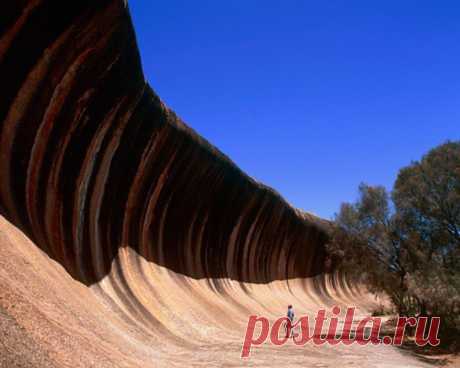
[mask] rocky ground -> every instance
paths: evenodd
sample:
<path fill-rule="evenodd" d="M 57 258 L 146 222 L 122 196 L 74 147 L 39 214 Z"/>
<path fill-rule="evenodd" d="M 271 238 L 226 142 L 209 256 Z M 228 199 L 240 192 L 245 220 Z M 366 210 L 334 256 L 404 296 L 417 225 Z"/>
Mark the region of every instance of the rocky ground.
<path fill-rule="evenodd" d="M 0 367 L 128 367 L 189 366 L 228 367 L 232 366 L 285 367 L 428 367 L 440 364 L 458 365 L 458 359 L 448 356 L 426 358 L 392 346 L 311 346 L 298 347 L 290 343 L 280 347 L 267 344 L 254 348 L 250 359 L 240 360 L 242 342 L 248 314 L 253 312 L 273 319 L 284 312 L 284 306 L 288 300 L 295 305 L 297 315 L 310 314 L 319 306 L 347 305 L 359 294 L 345 290 L 328 293 L 328 287 L 321 291 L 310 281 L 292 281 L 289 291 L 286 281 L 267 285 L 244 285 L 228 281 L 218 290 L 213 287 L 212 280 L 192 280 L 133 258 L 134 254 L 120 254 L 118 267 L 123 267 L 126 279 L 134 280 L 141 275 L 130 274 L 129 262 L 141 262 L 143 270 L 153 277 L 147 293 L 145 284 L 133 285 L 134 295 L 117 293 L 117 277 L 114 273 L 95 285 L 87 286 L 71 278 L 65 270 L 40 250 L 16 228 L 1 217 L 0 222 Z M 363 294 L 358 299 L 360 316 L 364 316 L 374 303 L 369 296 Z M 142 308 L 134 305 L 142 301 Z"/>

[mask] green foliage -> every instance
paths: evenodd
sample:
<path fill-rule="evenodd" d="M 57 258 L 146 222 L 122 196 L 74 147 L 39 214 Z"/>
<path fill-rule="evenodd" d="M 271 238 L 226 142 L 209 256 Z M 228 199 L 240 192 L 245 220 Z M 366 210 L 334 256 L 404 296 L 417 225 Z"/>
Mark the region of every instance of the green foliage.
<path fill-rule="evenodd" d="M 460 331 L 460 228 L 460 142 L 448 142 L 432 150 L 421 159 L 400 170 L 391 195 L 381 186 L 371 186 L 364 184 L 359 185 L 359 199 L 354 203 L 344 203 L 335 218 L 336 226 L 329 245 L 329 251 L 341 260 L 340 267 L 352 277 L 367 284 L 372 291 L 388 293 L 399 314 L 416 315 L 438 315 L 443 316 L 445 331 Z"/>

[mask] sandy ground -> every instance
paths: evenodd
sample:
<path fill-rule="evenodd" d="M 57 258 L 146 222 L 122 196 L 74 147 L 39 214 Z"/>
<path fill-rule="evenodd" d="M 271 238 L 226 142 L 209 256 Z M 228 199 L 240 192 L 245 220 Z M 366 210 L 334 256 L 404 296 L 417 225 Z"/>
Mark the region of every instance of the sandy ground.
<path fill-rule="evenodd" d="M 425 358 L 412 356 L 406 352 L 391 346 L 314 346 L 310 344 L 299 348 L 290 342 L 280 347 L 267 344 L 254 348 L 250 360 L 240 360 L 241 348 L 248 316 L 252 313 L 265 316 L 272 320 L 283 314 L 287 303 L 294 304 L 297 315 L 312 314 L 319 308 L 329 308 L 335 304 L 344 306 L 358 304 L 360 317 L 367 315 L 376 302 L 368 295 L 331 287 L 326 281 L 324 285 L 313 280 L 295 280 L 275 282 L 267 285 L 243 284 L 227 280 L 193 280 L 148 263 L 127 248 L 121 250 L 110 274 L 100 282 L 89 287 L 71 278 L 61 266 L 53 261 L 4 218 L 0 218 L 0 367 L 199 367 L 235 367 L 246 366 L 269 367 L 431 367 Z M 457 361 L 451 360 L 452 365 L 459 366 Z"/>

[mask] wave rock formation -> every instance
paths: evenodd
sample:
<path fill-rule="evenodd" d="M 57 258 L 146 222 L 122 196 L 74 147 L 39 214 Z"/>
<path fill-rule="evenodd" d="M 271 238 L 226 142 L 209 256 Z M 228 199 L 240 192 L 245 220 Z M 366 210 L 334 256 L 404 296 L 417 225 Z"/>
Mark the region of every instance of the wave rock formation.
<path fill-rule="evenodd" d="M 356 292 L 340 276 L 327 276 L 326 222 L 290 207 L 276 192 L 250 178 L 220 152 L 188 127 L 163 103 L 144 80 L 133 28 L 124 0 L 86 1 L 20 0 L 3 3 L 0 18 L 0 214 L 0 328 L 9 334 L 0 341 L 0 366 L 87 366 L 107 367 L 211 365 L 234 362 L 238 365 L 246 318 L 252 313 L 273 317 L 282 315 L 288 302 L 294 304 L 299 314 L 321 306 L 356 300 Z M 278 364 L 305 365 L 319 351 L 308 356 L 291 347 L 277 357 Z M 270 349 L 255 356 L 248 364 L 271 365 L 274 355 Z"/>

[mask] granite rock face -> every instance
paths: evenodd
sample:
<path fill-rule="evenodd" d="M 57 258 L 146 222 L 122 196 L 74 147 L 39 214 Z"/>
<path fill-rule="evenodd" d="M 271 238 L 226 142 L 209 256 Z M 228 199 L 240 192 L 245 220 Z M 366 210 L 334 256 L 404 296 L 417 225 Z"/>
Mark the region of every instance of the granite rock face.
<path fill-rule="evenodd" d="M 145 81 L 127 5 L 121 0 L 76 1 L 50 0 L 16 0 L 0 5 L 0 327 L 0 367 L 129 367 L 240 366 L 241 344 L 249 314 L 258 314 L 274 319 L 284 314 L 287 304 L 294 304 L 298 316 L 328 305 L 359 302 L 364 310 L 373 303 L 338 274 L 326 272 L 327 222 L 291 207 L 279 194 L 245 174 L 227 157 L 188 127 L 162 102 Z M 259 366 L 313 366 L 320 360 L 334 366 L 342 363 L 342 353 L 318 352 L 316 347 L 301 351 L 292 346 L 286 350 L 269 346 L 250 363 Z M 354 349 L 355 356 L 369 356 L 367 349 Z"/>
<path fill-rule="evenodd" d="M 133 28 L 126 5 L 123 1 L 64 1 L 31 0 L 9 2 L 2 7 L 0 33 L 0 75 L 2 94 L 0 105 L 0 208 L 5 217 L 20 228 L 46 253 L 61 264 L 76 279 L 88 284 L 95 283 L 107 274 L 120 247 L 130 247 L 147 260 L 193 278 L 223 278 L 256 283 L 316 275 L 323 271 L 325 234 L 318 219 L 295 210 L 274 191 L 250 178 L 225 156 L 181 121 L 159 98 L 144 80 Z"/>

